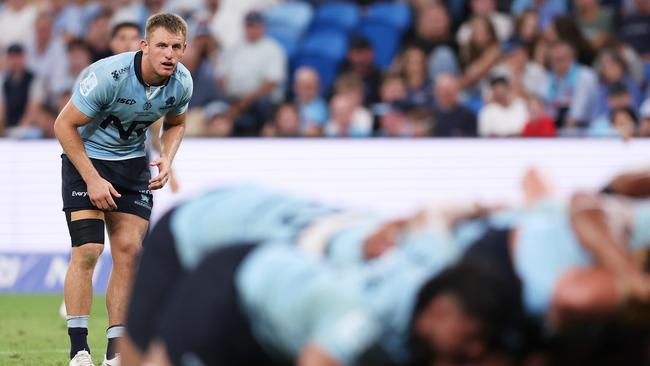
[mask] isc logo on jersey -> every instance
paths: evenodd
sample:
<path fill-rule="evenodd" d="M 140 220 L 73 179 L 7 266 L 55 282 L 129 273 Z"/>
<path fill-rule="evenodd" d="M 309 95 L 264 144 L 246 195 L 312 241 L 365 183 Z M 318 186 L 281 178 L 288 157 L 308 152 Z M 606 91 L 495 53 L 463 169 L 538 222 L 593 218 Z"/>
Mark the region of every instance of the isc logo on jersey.
<path fill-rule="evenodd" d="M 83 96 L 88 96 L 89 94 L 98 84 L 97 78 L 94 72 L 90 72 L 80 83 L 80 91 Z"/>

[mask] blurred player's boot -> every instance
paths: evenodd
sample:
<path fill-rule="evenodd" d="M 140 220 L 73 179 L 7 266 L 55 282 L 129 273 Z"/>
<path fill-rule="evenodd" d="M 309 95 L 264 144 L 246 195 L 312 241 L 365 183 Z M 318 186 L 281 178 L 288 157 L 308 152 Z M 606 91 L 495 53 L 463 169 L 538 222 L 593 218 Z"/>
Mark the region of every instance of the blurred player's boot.
<path fill-rule="evenodd" d="M 78 352 L 77 353 L 70 361 L 69 366 L 94 366 L 93 362 L 92 364 L 92 359 L 90 355 L 87 351 L 83 350 Z"/>
<path fill-rule="evenodd" d="M 118 366 L 120 365 L 119 354 L 116 354 L 114 358 L 110 360 L 109 361 L 106 357 L 106 355 L 104 355 L 104 359 L 102 363 L 102 366 Z"/>

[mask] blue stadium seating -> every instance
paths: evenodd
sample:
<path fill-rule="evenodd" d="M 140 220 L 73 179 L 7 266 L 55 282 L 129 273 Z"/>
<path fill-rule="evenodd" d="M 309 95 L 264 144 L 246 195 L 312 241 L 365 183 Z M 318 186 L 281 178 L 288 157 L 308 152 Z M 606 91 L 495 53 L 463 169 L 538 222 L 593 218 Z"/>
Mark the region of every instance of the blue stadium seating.
<path fill-rule="evenodd" d="M 359 7 L 355 4 L 346 2 L 333 2 L 329 3 L 325 3 L 318 7 L 312 23 L 312 29 L 316 30 L 326 28 L 326 29 L 337 28 L 345 32 L 350 32 L 358 25 L 361 15 Z"/>
<path fill-rule="evenodd" d="M 296 34 L 291 33 L 286 31 L 286 29 L 275 26 L 267 28 L 267 35 L 269 36 L 279 43 L 285 51 L 287 57 L 290 58 L 294 55 L 298 47 L 299 41 Z"/>
<path fill-rule="evenodd" d="M 318 54 L 303 53 L 299 52 L 294 58 L 291 64 L 291 76 L 294 76 L 295 70 L 302 66 L 309 66 L 313 68 L 318 72 L 320 79 L 321 92 L 324 96 L 330 90 L 336 78 L 339 65 L 339 62 L 328 58 Z"/>
<path fill-rule="evenodd" d="M 302 2 L 288 2 L 274 7 L 265 13 L 265 18 L 268 28 L 275 29 L 283 29 L 287 34 L 292 34 L 296 36 L 295 40 L 299 39 L 311 22 L 313 17 L 313 10 L 309 4 Z"/>
<path fill-rule="evenodd" d="M 393 58 L 399 47 L 401 38 L 401 34 L 399 30 L 393 26 L 389 24 L 372 20 L 364 20 L 361 25 L 357 28 L 356 33 L 365 37 L 370 41 L 373 47 L 375 56 L 375 64 L 382 69 L 387 69 L 390 65 Z"/>
<path fill-rule="evenodd" d="M 411 9 L 407 3 L 377 3 L 370 6 L 367 10 L 367 12 L 364 19 L 379 22 L 383 22 L 391 25 L 397 28 L 402 33 L 410 26 L 412 17 Z"/>
<path fill-rule="evenodd" d="M 335 29 L 331 29 L 329 30 L 317 30 L 312 33 L 307 34 L 304 39 L 301 49 L 304 53 L 315 54 L 321 55 L 335 61 L 340 61 L 345 57 L 348 45 L 347 35 Z"/>

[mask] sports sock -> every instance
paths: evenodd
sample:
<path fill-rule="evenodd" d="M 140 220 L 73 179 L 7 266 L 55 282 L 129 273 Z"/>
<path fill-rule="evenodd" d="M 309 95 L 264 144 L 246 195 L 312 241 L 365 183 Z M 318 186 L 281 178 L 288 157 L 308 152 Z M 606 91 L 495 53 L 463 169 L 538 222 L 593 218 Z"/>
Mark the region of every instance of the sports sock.
<path fill-rule="evenodd" d="M 107 348 L 106 353 L 106 359 L 110 360 L 114 358 L 116 353 L 116 347 L 118 339 L 123 336 L 125 329 L 123 325 L 119 324 L 111 326 L 107 329 L 106 333 L 108 340 Z"/>
<path fill-rule="evenodd" d="M 83 315 L 79 316 L 67 316 L 68 336 L 69 334 L 71 347 L 70 350 L 70 358 L 72 359 L 79 351 L 84 350 L 88 351 L 90 354 L 90 349 L 87 342 L 88 328 L 88 323 L 89 315 Z"/>

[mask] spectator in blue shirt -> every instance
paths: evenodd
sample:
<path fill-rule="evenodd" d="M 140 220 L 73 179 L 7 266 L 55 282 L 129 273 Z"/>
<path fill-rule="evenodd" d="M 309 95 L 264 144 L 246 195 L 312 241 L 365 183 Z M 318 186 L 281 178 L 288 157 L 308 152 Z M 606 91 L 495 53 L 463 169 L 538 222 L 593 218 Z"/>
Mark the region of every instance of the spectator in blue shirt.
<path fill-rule="evenodd" d="M 307 135 L 319 135 L 325 123 L 328 119 L 328 109 L 327 104 L 320 94 L 320 83 L 318 74 L 312 67 L 304 66 L 296 70 L 294 77 L 293 89 L 295 96 L 295 103 L 297 106 L 300 118 L 300 130 Z"/>
<path fill-rule="evenodd" d="M 561 127 L 584 127 L 589 123 L 596 113 L 596 105 L 597 77 L 591 68 L 581 65 L 576 62 L 575 52 L 569 43 L 561 41 L 554 44 L 550 50 L 550 59 L 551 67 L 549 89 L 547 93 L 547 103 L 550 107 L 551 115 L 555 118 L 556 124 Z"/>

